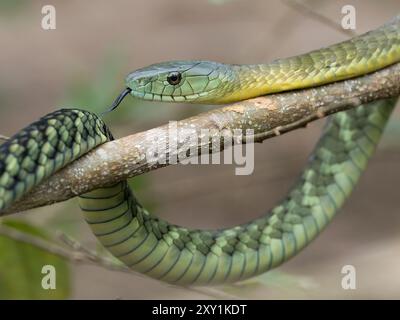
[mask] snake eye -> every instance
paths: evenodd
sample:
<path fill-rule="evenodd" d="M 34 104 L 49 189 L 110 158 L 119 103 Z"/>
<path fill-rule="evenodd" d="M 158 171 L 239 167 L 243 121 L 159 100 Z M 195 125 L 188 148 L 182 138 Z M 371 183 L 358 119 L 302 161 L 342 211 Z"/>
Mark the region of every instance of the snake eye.
<path fill-rule="evenodd" d="M 176 85 L 180 83 L 181 79 L 182 78 L 180 73 L 178 72 L 171 72 L 167 77 L 167 79 L 168 83 L 172 85 Z"/>

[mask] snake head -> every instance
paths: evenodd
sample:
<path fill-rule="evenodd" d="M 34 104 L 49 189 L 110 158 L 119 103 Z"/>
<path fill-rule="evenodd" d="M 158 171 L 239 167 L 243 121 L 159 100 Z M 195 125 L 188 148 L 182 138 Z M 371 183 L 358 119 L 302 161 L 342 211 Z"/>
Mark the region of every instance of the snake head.
<path fill-rule="evenodd" d="M 131 90 L 130 94 L 138 98 L 152 101 L 175 102 L 204 103 L 216 104 L 229 90 L 233 82 L 231 78 L 235 76 L 233 70 L 226 65 L 220 63 L 209 61 L 173 61 L 154 64 L 149 66 L 135 71 L 129 74 L 126 79 L 127 88 Z"/>

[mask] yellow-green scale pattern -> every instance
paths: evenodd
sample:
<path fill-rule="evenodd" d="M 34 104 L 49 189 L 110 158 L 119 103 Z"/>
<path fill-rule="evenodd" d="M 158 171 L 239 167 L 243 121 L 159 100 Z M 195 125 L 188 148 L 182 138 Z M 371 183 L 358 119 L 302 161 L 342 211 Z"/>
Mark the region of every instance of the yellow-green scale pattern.
<path fill-rule="evenodd" d="M 276 92 L 316 86 L 369 73 L 400 61 L 400 38 L 399 34 L 400 22 L 400 16 L 382 27 L 346 41 L 324 48 L 289 58 L 279 59 L 267 64 L 245 65 L 230 65 L 238 79 L 233 85 L 227 86 L 225 95 L 218 99 L 218 103 L 227 103 Z"/>

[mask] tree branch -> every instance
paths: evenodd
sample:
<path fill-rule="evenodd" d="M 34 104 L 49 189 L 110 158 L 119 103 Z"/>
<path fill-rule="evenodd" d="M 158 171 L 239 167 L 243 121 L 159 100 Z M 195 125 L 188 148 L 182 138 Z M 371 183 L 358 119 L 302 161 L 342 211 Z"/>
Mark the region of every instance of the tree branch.
<path fill-rule="evenodd" d="M 90 265 L 99 267 L 107 270 L 125 273 L 145 278 L 146 276 L 131 269 L 119 262 L 108 258 L 96 252 L 85 247 L 81 243 L 67 235 L 59 232 L 58 237 L 68 248 L 65 248 L 59 245 L 35 236 L 4 225 L 0 225 L 0 235 L 16 241 L 31 245 L 62 258 L 76 265 Z M 199 293 L 217 299 L 239 299 L 235 296 L 214 288 L 198 287 L 180 286 L 176 286 L 160 281 L 156 280 L 163 286 L 174 287 L 192 292 Z"/>
<path fill-rule="evenodd" d="M 225 145 L 212 143 L 213 139 L 228 134 L 235 129 L 245 130 L 254 129 L 254 141 L 259 142 L 298 128 L 304 127 L 310 122 L 333 113 L 356 107 L 365 103 L 384 98 L 400 96 L 400 62 L 391 66 L 365 76 L 308 89 L 270 95 L 240 102 L 217 109 L 177 122 L 178 142 L 174 139 L 169 140 L 169 144 L 178 143 L 178 150 L 170 150 L 169 157 L 184 157 L 188 151 L 196 149 L 202 150 L 206 149 L 215 152 L 222 151 Z M 147 157 L 163 149 L 163 145 L 168 141 L 169 125 L 159 127 L 138 133 L 110 142 L 103 144 L 55 174 L 46 181 L 36 187 L 19 201 L 0 214 L 9 214 L 62 201 L 97 188 L 104 186 L 163 167 L 169 164 L 168 158 L 166 163 L 156 163 Z M 201 136 L 201 129 L 209 129 L 214 133 L 205 141 L 191 141 L 194 133 Z"/>

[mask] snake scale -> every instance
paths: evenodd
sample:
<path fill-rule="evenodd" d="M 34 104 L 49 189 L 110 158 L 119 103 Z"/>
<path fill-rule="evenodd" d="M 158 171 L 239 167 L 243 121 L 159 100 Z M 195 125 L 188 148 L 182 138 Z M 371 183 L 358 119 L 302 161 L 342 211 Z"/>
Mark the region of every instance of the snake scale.
<path fill-rule="evenodd" d="M 218 230 L 193 230 L 170 224 L 147 212 L 138 202 L 125 181 L 86 193 L 79 197 L 79 204 L 90 227 L 103 246 L 130 268 L 157 279 L 177 284 L 209 285 L 242 280 L 262 273 L 281 264 L 297 253 L 315 238 L 334 217 L 354 188 L 377 144 L 395 103 L 391 99 L 371 103 L 331 116 L 320 139 L 298 181 L 285 198 L 268 213 L 246 224 Z M 127 94 L 147 100 L 217 104 L 231 102 L 276 92 L 315 86 L 369 73 L 394 63 L 400 60 L 400 18 L 395 19 L 375 30 L 341 43 L 305 54 L 258 65 L 230 65 L 207 61 L 180 61 L 160 63 L 133 72 L 126 77 L 127 88 L 116 101 L 114 109 Z M 97 146 L 113 138 L 105 123 L 93 113 L 76 109 L 62 109 L 49 114 L 19 132 L 0 146 L 0 212 L 52 174 Z"/>

